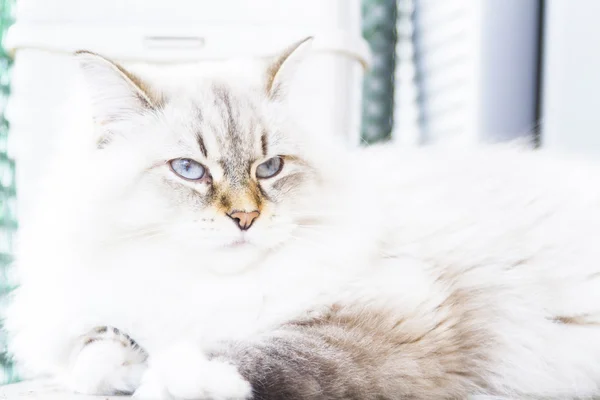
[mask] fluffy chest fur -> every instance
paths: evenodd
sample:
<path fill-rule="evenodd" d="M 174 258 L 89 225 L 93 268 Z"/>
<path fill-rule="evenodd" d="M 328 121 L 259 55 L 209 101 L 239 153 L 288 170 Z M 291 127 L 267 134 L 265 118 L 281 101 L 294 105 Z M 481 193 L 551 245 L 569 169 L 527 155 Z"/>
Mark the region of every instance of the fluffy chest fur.
<path fill-rule="evenodd" d="M 366 247 L 352 251 L 353 261 L 343 256 L 333 257 L 315 254 L 315 245 L 302 245 L 285 247 L 254 262 L 258 264 L 242 274 L 221 274 L 203 269 L 201 265 L 231 262 L 230 255 L 224 257 L 217 254 L 203 254 L 202 260 L 176 252 L 170 253 L 159 243 L 153 245 L 151 241 L 140 247 L 135 246 L 122 252 L 105 252 L 104 257 L 84 272 L 77 270 L 69 271 L 69 281 L 56 281 L 65 297 L 65 304 L 58 306 L 65 312 L 73 312 L 69 319 L 83 324 L 76 329 L 84 332 L 102 323 L 120 327 L 135 337 L 137 341 L 150 351 L 165 347 L 177 337 L 199 337 L 208 346 L 230 339 L 239 339 L 257 334 L 302 314 L 307 310 L 323 304 L 364 270 L 368 259 L 376 262 Z M 323 240 L 318 246 L 337 245 Z M 365 262 L 356 262 L 360 256 Z M 156 245 L 160 251 L 151 250 Z"/>

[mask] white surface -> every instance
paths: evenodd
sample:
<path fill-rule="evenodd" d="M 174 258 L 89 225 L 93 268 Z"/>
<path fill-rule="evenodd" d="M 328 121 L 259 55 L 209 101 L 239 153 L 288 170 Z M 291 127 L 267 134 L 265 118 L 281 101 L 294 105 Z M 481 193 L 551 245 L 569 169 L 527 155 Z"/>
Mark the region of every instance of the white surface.
<path fill-rule="evenodd" d="M 600 24 L 598 20 L 600 13 L 600 2 L 596 0 L 548 0 L 547 5 L 544 58 L 544 70 L 542 134 L 543 145 L 550 149 L 600 157 L 600 53 L 597 48 L 600 41 Z"/>
<path fill-rule="evenodd" d="M 5 386 L 0 386 L 0 400 L 122 400 L 129 397 L 90 396 L 80 395 L 68 393 L 47 381 L 35 381 L 33 382 L 26 382 Z"/>
<path fill-rule="evenodd" d="M 0 386 L 0 400 L 125 400 L 131 398 L 128 396 L 111 397 L 109 396 L 88 396 L 71 394 L 59 389 L 48 382 L 44 381 L 35 381 L 33 382 L 27 382 L 6 386 Z M 487 396 L 472 396 L 468 400 L 517 400 L 503 397 Z"/>
<path fill-rule="evenodd" d="M 316 50 L 343 52 L 367 64 L 369 57 L 368 47 L 361 35 L 360 0 L 257 0 L 250 2 L 243 0 L 177 0 L 166 3 L 161 0 L 108 0 L 100 2 L 95 0 L 23 0 L 17 4 L 16 23 L 9 31 L 5 45 L 10 49 L 34 48 L 66 52 L 86 48 L 118 59 L 168 62 L 190 60 L 223 59 L 235 54 L 239 56 L 263 56 L 270 55 L 296 40 L 309 35 L 318 36 L 315 45 Z"/>
<path fill-rule="evenodd" d="M 418 3 L 416 18 L 417 38 L 417 49 L 419 56 L 425 124 L 423 141 L 433 141 L 459 137 L 468 142 L 483 140 L 495 141 L 530 135 L 535 125 L 536 91 L 538 4 L 537 0 L 454 0 L 443 2 L 432 0 L 423 0 Z"/>

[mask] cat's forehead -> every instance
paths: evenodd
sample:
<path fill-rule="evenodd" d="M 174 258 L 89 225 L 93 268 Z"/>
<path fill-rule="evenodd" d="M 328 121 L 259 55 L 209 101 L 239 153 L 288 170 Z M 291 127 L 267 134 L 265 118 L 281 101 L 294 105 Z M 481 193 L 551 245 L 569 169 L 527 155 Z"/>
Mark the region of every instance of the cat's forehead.
<path fill-rule="evenodd" d="M 175 99 L 171 106 L 176 112 L 172 113 L 172 118 L 179 119 L 178 123 L 183 123 L 182 131 L 186 144 L 196 146 L 203 156 L 210 159 L 244 163 L 268 154 L 270 128 L 266 120 L 265 111 L 260 97 L 247 90 L 243 90 L 218 82 L 210 82 L 197 89 L 193 95 Z"/>

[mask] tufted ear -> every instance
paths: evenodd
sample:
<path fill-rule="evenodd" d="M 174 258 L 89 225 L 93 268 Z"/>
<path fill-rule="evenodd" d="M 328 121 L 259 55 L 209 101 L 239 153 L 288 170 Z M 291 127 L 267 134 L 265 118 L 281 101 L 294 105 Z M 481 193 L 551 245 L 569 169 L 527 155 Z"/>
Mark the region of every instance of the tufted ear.
<path fill-rule="evenodd" d="M 282 98 L 286 95 L 288 86 L 301 62 L 312 46 L 313 37 L 308 37 L 293 44 L 287 48 L 272 61 L 267 70 L 266 83 L 266 92 L 269 98 L 274 100 Z"/>
<path fill-rule="evenodd" d="M 79 51 L 74 54 L 78 60 L 86 81 L 91 98 L 94 120 L 100 127 L 107 127 L 105 135 L 111 134 L 108 126 L 112 123 L 126 120 L 145 111 L 156 109 L 159 105 L 160 99 L 152 94 L 151 90 L 137 77 L 113 61 L 88 51 Z M 97 139 L 99 144 L 109 142 L 109 137 L 102 137 Z"/>

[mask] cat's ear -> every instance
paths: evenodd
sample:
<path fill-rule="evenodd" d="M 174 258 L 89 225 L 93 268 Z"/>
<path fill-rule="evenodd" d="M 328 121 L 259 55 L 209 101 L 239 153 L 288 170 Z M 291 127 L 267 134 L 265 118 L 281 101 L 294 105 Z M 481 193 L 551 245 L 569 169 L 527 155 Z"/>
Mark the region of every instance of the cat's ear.
<path fill-rule="evenodd" d="M 83 72 L 90 93 L 95 122 L 102 126 L 129 119 L 133 115 L 157 108 L 159 100 L 141 80 L 118 64 L 99 55 L 86 51 L 77 51 L 75 55 Z"/>
<path fill-rule="evenodd" d="M 266 82 L 266 93 L 270 99 L 275 100 L 285 97 L 289 85 L 299 65 L 312 46 L 313 37 L 308 37 L 293 44 L 276 56 L 267 69 Z"/>

